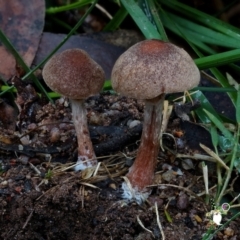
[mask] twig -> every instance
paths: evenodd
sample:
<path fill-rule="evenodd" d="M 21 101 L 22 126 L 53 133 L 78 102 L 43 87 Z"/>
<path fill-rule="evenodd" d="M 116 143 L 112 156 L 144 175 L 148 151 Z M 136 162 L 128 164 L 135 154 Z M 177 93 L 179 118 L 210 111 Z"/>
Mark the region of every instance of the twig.
<path fill-rule="evenodd" d="M 84 197 L 85 193 L 84 195 L 85 191 L 85 186 L 83 185 L 82 184 L 79 191 L 80 193 L 82 205 L 82 210 L 84 207 Z"/>
<path fill-rule="evenodd" d="M 203 160 L 212 162 L 216 162 L 215 158 L 205 155 L 199 154 L 188 155 L 184 154 L 178 154 L 177 153 L 176 158 L 190 158 L 194 160 Z"/>
<path fill-rule="evenodd" d="M 137 216 L 137 220 L 140 226 L 146 231 L 150 233 L 153 237 L 154 239 L 155 237 L 152 231 L 146 228 L 143 224 L 139 217 L 140 216 Z"/>
<path fill-rule="evenodd" d="M 164 234 L 162 226 L 160 220 L 159 216 L 158 211 L 157 203 L 155 201 L 155 208 L 157 220 L 157 223 L 160 230 L 162 236 L 162 240 L 165 240 L 165 234 Z"/>
<path fill-rule="evenodd" d="M 31 218 L 33 214 L 34 210 L 33 209 L 30 213 L 23 226 L 22 229 L 25 229 Z"/>
<path fill-rule="evenodd" d="M 216 162 L 226 169 L 228 172 L 229 170 L 229 168 L 219 156 L 209 148 L 204 145 L 200 143 L 200 147 L 211 156 L 216 160 Z"/>
<path fill-rule="evenodd" d="M 240 204 L 234 204 L 236 205 L 231 205 L 231 209 L 234 208 L 239 208 L 240 206 Z"/>
<path fill-rule="evenodd" d="M 222 198 L 225 194 L 226 189 L 229 183 L 232 173 L 234 165 L 234 164 L 238 150 L 238 145 L 240 133 L 240 127 L 238 123 L 238 125 L 237 134 L 236 132 L 234 141 L 235 140 L 231 158 L 229 170 L 226 173 L 226 175 L 225 180 L 220 192 L 217 201 L 216 199 L 216 203 L 218 206 Z"/>
<path fill-rule="evenodd" d="M 107 167 L 104 163 L 105 162 L 101 162 L 104 168 L 108 175 L 110 179 L 114 179 L 113 178 Z"/>
<path fill-rule="evenodd" d="M 240 197 L 240 194 L 238 194 L 231 202 L 230 204 L 232 209 L 233 204 L 232 206 L 232 204 Z M 237 205 L 239 205 L 238 203 Z"/>
<path fill-rule="evenodd" d="M 95 170 L 93 174 L 93 177 L 96 176 L 98 171 L 101 164 L 101 163 L 100 161 L 97 165 Z"/>
<path fill-rule="evenodd" d="M 42 176 L 42 175 L 41 171 L 30 162 L 29 161 L 30 168 L 31 168 L 35 171 L 37 175 Z"/>
<path fill-rule="evenodd" d="M 206 192 L 204 191 L 200 192 L 202 193 L 196 194 L 200 197 L 206 194 Z M 209 188 L 209 192 L 216 188 L 218 186 L 216 185 L 212 186 L 214 187 Z"/>
<path fill-rule="evenodd" d="M 96 8 L 97 8 L 101 11 L 111 20 L 113 18 L 111 14 L 104 8 L 100 5 L 98 4 L 96 4 Z"/>

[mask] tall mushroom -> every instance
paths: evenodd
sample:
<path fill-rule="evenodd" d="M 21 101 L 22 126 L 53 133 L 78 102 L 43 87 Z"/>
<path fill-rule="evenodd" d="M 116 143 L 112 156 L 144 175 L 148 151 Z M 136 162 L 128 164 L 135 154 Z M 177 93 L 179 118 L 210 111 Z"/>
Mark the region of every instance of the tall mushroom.
<path fill-rule="evenodd" d="M 86 52 L 80 49 L 69 49 L 53 56 L 46 64 L 43 69 L 43 77 L 46 83 L 49 87 L 51 89 L 70 99 L 72 110 L 72 118 L 76 131 L 78 143 L 78 161 L 75 170 L 82 170 L 88 167 L 95 166 L 97 162 L 92 143 L 91 141 L 87 124 L 86 111 L 84 107 L 84 100 L 90 96 L 99 93 L 103 86 L 105 78 L 104 70 L 93 60 L 90 57 Z"/>
<path fill-rule="evenodd" d="M 113 68 L 111 77 L 113 89 L 120 94 L 137 99 L 143 99 L 145 103 L 143 129 L 140 144 L 136 158 L 127 175 L 130 185 L 125 182 L 122 184 L 124 198 L 136 200 L 139 204 L 148 197 L 150 193 L 146 186 L 153 184 L 154 174 L 154 170 L 157 162 L 157 158 L 159 151 L 159 135 L 161 126 L 162 110 L 163 103 L 166 93 L 181 92 L 192 88 L 199 84 L 200 74 L 198 69 L 191 58 L 186 51 L 170 43 L 157 40 L 145 40 L 131 47 L 118 58 Z"/>

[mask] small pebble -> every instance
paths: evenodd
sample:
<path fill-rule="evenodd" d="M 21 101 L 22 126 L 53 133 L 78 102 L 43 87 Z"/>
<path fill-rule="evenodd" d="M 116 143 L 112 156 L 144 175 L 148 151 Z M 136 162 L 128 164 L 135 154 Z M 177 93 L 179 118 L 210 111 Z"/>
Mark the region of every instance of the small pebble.
<path fill-rule="evenodd" d="M 169 165 L 169 164 L 164 163 L 162 166 L 162 169 L 165 170 L 172 170 L 176 173 L 175 174 L 179 175 L 183 175 L 183 173 L 178 167 Z"/>
<path fill-rule="evenodd" d="M 127 124 L 130 129 L 133 128 L 138 125 L 142 123 L 138 120 L 129 120 Z"/>
<path fill-rule="evenodd" d="M 30 144 L 29 135 L 24 135 L 26 136 L 21 137 L 20 140 L 23 145 L 29 145 Z"/>
<path fill-rule="evenodd" d="M 177 207 L 182 210 L 187 208 L 189 204 L 189 197 L 184 193 L 180 193 L 180 197 L 179 195 L 177 202 Z"/>
<path fill-rule="evenodd" d="M 172 166 L 166 163 L 165 162 L 162 166 L 162 169 L 165 170 L 171 170 L 172 168 Z"/>
<path fill-rule="evenodd" d="M 150 196 L 148 199 L 149 203 L 153 206 L 155 206 L 155 203 L 157 203 L 157 207 L 160 208 L 158 207 L 162 207 L 164 201 L 160 197 L 154 196 Z"/>
<path fill-rule="evenodd" d="M 228 227 L 224 230 L 224 234 L 228 236 L 233 236 L 234 234 L 234 230 L 229 227 Z"/>
<path fill-rule="evenodd" d="M 198 215 L 194 215 L 194 219 L 199 223 L 203 222 L 202 221 L 202 220 Z"/>
<path fill-rule="evenodd" d="M 182 218 L 182 214 L 180 212 L 176 214 L 174 218 L 177 219 L 181 219 Z"/>
<path fill-rule="evenodd" d="M 23 207 L 18 207 L 20 208 L 16 208 L 16 212 L 18 216 L 23 216 L 25 211 Z"/>
<path fill-rule="evenodd" d="M 26 179 L 31 179 L 31 174 L 30 173 L 26 175 Z"/>
<path fill-rule="evenodd" d="M 122 107 L 119 102 L 116 102 L 112 104 L 110 108 L 110 109 L 114 110 L 118 110 L 121 111 L 122 109 Z"/>
<path fill-rule="evenodd" d="M 185 141 L 180 138 L 175 138 L 177 148 L 179 149 L 183 149 L 186 145 Z"/>
<path fill-rule="evenodd" d="M 88 117 L 89 121 L 90 124 L 95 125 L 103 125 L 104 123 L 104 119 L 102 115 L 98 114 L 94 113 L 96 112 L 91 112 Z"/>
<path fill-rule="evenodd" d="M 181 164 L 183 168 L 183 169 L 187 170 L 194 169 L 193 161 L 190 159 L 183 159 L 181 162 Z"/>
<path fill-rule="evenodd" d="M 27 129 L 30 131 L 36 129 L 37 127 L 38 126 L 34 123 L 30 123 L 32 124 L 29 124 Z"/>
<path fill-rule="evenodd" d="M 63 103 L 64 107 L 69 107 L 69 102 L 68 101 L 64 101 L 64 105 Z"/>
<path fill-rule="evenodd" d="M 5 180 L 0 183 L 2 186 L 7 186 L 8 185 L 8 181 Z"/>
<path fill-rule="evenodd" d="M 177 177 L 176 176 L 175 171 L 171 170 L 170 170 L 166 171 L 166 172 L 162 174 L 162 179 L 168 182 L 169 182 L 173 179 Z"/>
<path fill-rule="evenodd" d="M 60 133 L 59 128 L 55 127 L 51 129 L 50 136 L 50 142 L 54 143 L 55 142 L 59 141 L 60 137 Z"/>
<path fill-rule="evenodd" d="M 24 146 L 20 144 L 18 146 L 18 150 L 21 151 L 25 148 L 22 147 Z"/>
<path fill-rule="evenodd" d="M 117 187 L 115 183 L 111 183 L 110 182 L 109 187 L 115 190 L 117 189 Z"/>
<path fill-rule="evenodd" d="M 21 154 L 18 159 L 20 163 L 24 164 L 25 165 L 28 163 L 29 159 L 29 157 L 25 155 Z"/>
<path fill-rule="evenodd" d="M 162 182 L 162 175 L 158 173 L 159 174 L 155 174 L 154 179 L 154 184 L 161 184 Z"/>
<path fill-rule="evenodd" d="M 63 105 L 65 100 L 65 99 L 66 98 L 63 97 L 59 98 L 57 101 L 56 99 L 56 103 L 61 104 L 59 105 Z"/>

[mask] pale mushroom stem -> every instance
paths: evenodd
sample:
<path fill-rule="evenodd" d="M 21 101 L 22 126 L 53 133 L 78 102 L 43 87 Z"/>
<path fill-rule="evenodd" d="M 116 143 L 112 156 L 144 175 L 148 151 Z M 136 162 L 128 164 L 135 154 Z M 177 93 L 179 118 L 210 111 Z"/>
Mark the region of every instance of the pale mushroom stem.
<path fill-rule="evenodd" d="M 124 195 L 129 196 L 126 198 L 134 198 L 139 202 L 143 201 L 148 196 L 149 192 L 145 187 L 153 183 L 155 167 L 157 162 L 157 158 L 159 151 L 160 144 L 159 139 L 161 126 L 162 116 L 162 111 L 165 94 L 161 94 L 160 96 L 151 100 L 145 100 L 144 118 L 143 125 L 143 129 L 141 139 L 141 141 L 136 158 L 134 162 L 127 175 L 127 177 L 130 182 L 133 192 L 129 194 L 124 193 Z M 123 190 L 126 191 L 126 186 L 127 185 L 123 186 Z"/>
<path fill-rule="evenodd" d="M 75 167 L 76 171 L 85 169 L 89 167 L 95 166 L 97 163 L 96 157 L 90 137 L 87 121 L 86 112 L 84 105 L 84 100 L 77 100 L 71 99 L 72 111 L 72 118 L 76 131 L 77 138 L 78 144 L 78 159 L 77 164 Z"/>

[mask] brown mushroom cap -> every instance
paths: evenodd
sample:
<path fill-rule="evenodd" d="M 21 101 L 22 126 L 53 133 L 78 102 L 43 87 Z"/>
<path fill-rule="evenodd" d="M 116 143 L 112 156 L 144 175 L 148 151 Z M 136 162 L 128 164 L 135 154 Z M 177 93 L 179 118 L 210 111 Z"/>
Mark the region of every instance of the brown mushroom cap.
<path fill-rule="evenodd" d="M 199 71 L 191 57 L 190 57 L 186 51 L 170 43 L 157 40 L 146 40 L 132 46 L 118 58 L 113 68 L 111 77 L 113 89 L 123 95 L 140 99 L 151 99 L 156 97 L 163 93 L 172 93 L 185 91 L 197 86 L 200 80 L 200 75 Z"/>
<path fill-rule="evenodd" d="M 43 69 L 43 77 L 46 83 L 52 90 L 72 99 L 84 99 L 101 91 L 105 79 L 105 75 L 103 69 L 93 60 L 90 57 L 86 52 L 80 49 L 69 49 L 53 56 L 46 64 Z"/>

